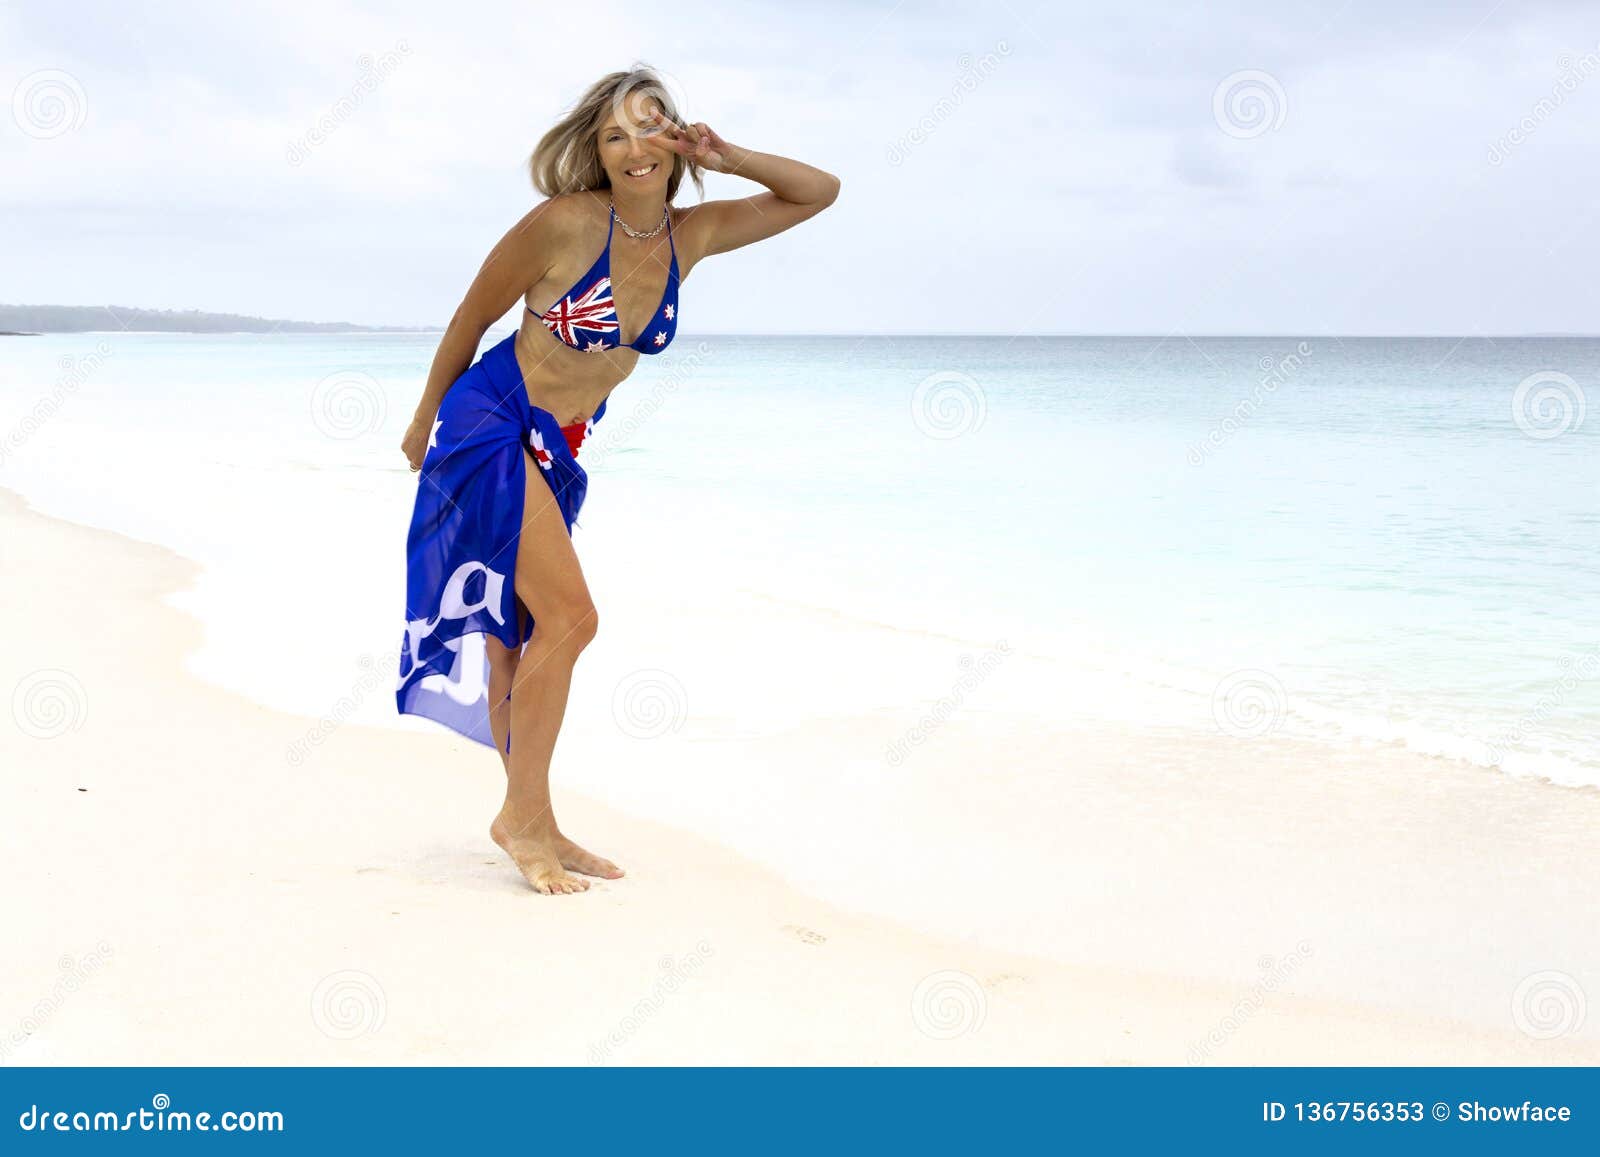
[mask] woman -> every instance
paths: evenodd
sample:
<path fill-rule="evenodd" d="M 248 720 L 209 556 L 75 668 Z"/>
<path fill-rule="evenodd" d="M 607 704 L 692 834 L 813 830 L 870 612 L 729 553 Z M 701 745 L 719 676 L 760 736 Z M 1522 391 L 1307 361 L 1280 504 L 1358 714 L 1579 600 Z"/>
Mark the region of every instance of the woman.
<path fill-rule="evenodd" d="M 644 355 L 663 352 L 677 331 L 679 285 L 701 259 L 766 239 L 815 215 L 837 198 L 839 179 L 804 163 L 731 145 L 702 122 L 684 125 L 659 78 L 644 66 L 606 76 L 540 142 L 529 161 L 535 187 L 545 196 L 492 250 L 446 329 L 402 448 L 412 468 L 421 472 L 408 542 L 407 622 L 397 700 L 400 711 L 432 718 L 501 752 L 508 791 L 489 832 L 541 894 L 567 894 L 587 890 L 586 876 L 619 878 L 617 865 L 580 847 L 560 831 L 550 805 L 549 766 L 577 657 L 596 633 L 596 612 L 569 535 L 587 489 L 587 474 L 575 460 L 585 435 L 604 414 L 609 395 Z M 742 175 L 767 187 L 755 196 L 675 208 L 670 204 L 686 171 L 702 191 L 701 170 Z M 468 366 L 484 334 L 521 298 L 519 329 Z"/>

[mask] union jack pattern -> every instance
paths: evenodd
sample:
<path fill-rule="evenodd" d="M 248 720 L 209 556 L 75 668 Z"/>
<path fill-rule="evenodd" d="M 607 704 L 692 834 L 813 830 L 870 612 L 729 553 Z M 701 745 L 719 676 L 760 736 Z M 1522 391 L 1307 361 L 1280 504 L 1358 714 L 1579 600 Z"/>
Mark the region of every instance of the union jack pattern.
<path fill-rule="evenodd" d="M 542 436 L 538 428 L 535 426 L 530 429 L 528 437 L 529 444 L 535 458 L 543 470 L 548 471 L 553 469 L 551 454 L 545 446 Z"/>
<path fill-rule="evenodd" d="M 611 290 L 610 277 L 603 277 L 577 298 L 562 298 L 541 316 L 541 320 L 560 340 L 571 346 L 578 346 L 580 339 L 577 330 L 582 329 L 594 333 L 607 334 L 620 330 Z M 595 352 L 606 347 L 599 343 L 589 343 L 586 352 Z"/>
<path fill-rule="evenodd" d="M 569 347 L 591 353 L 621 348 L 620 323 L 609 272 L 612 237 L 616 220 L 614 209 L 605 248 L 586 275 L 564 296 L 538 317 L 557 338 Z M 675 332 L 677 316 L 679 269 L 669 219 L 667 240 L 671 250 L 668 281 L 655 315 L 637 338 L 626 346 L 642 353 L 657 354 L 671 342 Z M 588 289 L 579 289 L 594 278 Z"/>

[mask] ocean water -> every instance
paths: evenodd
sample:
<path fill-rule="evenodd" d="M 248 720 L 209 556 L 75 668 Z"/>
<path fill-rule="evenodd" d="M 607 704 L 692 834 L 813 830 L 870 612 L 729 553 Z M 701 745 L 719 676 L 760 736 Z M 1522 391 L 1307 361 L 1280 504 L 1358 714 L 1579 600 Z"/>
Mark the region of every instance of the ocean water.
<path fill-rule="evenodd" d="M 721 585 L 886 626 L 1023 649 L 1117 689 L 1129 717 L 1244 734 L 1304 735 L 1332 743 L 1390 743 L 1558 782 L 1600 784 L 1600 414 L 1600 340 L 1585 338 L 698 337 L 687 332 L 617 389 L 581 458 L 592 476 L 578 542 L 589 524 L 654 536 L 673 526 L 693 551 L 654 550 L 648 565 L 690 575 L 709 593 Z M 305 643 L 386 663 L 403 626 L 405 532 L 416 482 L 397 449 L 435 350 L 437 335 L 174 335 L 107 333 L 0 339 L 0 479 L 45 512 L 163 543 L 205 564 L 205 575 L 180 601 L 207 625 L 195 671 L 271 705 L 321 716 L 349 685 L 349 669 L 316 662 Z M 1032 688 L 1036 710 L 1093 714 L 1065 683 Z M 401 727 L 387 693 L 360 703 L 361 721 Z"/>

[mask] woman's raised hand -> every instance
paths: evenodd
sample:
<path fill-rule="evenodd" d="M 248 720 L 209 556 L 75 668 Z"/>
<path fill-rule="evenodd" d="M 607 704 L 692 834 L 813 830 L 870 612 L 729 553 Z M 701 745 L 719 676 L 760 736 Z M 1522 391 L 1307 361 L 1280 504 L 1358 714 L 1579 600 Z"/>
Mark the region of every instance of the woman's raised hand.
<path fill-rule="evenodd" d="M 651 112 L 651 122 L 659 130 L 658 135 L 674 151 L 692 160 L 701 167 L 714 172 L 726 172 L 734 149 L 705 123 L 680 124 L 667 118 L 658 109 Z"/>

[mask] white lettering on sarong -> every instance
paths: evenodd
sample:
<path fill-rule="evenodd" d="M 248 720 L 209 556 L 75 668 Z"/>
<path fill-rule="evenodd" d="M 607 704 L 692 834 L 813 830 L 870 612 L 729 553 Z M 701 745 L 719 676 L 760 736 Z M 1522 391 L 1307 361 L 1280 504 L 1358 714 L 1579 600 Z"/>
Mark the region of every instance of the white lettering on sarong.
<path fill-rule="evenodd" d="M 456 654 L 450 675 L 430 674 L 423 677 L 418 684 L 421 689 L 446 695 L 459 704 L 466 705 L 487 698 L 487 669 L 485 637 L 480 633 L 472 633 L 444 644 Z"/>
<path fill-rule="evenodd" d="M 488 611 L 497 624 L 505 624 L 500 605 L 506 577 L 479 561 L 470 561 L 460 565 L 448 580 L 441 595 L 439 613 L 432 619 L 409 620 L 406 625 L 407 641 L 403 656 L 404 668 L 399 677 L 399 686 L 403 686 L 415 672 L 420 643 L 433 634 L 443 620 L 465 618 L 479 611 Z M 450 681 L 439 675 L 426 676 L 421 685 L 428 690 L 446 692 L 460 703 L 471 703 L 484 693 L 482 663 L 462 662 L 472 658 L 473 647 L 460 651 L 457 640 L 444 644 L 457 654 Z M 485 575 L 484 593 L 479 601 L 469 604 L 465 600 L 465 587 L 470 578 L 480 571 Z M 475 634 L 472 638 L 478 659 L 482 659 L 484 652 L 483 636 Z M 467 677 L 464 667 L 471 669 L 477 690 L 454 681 Z"/>

